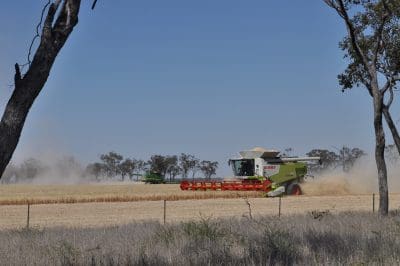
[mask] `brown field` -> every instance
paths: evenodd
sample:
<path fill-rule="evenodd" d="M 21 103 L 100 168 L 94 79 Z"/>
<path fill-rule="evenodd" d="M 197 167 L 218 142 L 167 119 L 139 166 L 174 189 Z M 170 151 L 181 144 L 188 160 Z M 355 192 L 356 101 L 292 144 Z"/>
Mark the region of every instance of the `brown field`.
<path fill-rule="evenodd" d="M 231 198 L 252 197 L 263 197 L 263 193 L 250 191 L 246 192 L 218 191 L 184 191 L 180 190 L 179 185 L 173 184 L 154 185 L 138 183 L 132 184 L 111 183 L 107 184 L 90 184 L 68 185 L 0 185 L 0 205 L 25 205 L 29 202 L 31 204 L 71 203 L 106 202 L 122 202 L 145 201 L 152 201 L 167 200 L 171 201 L 178 200 L 201 199 Z"/>
<path fill-rule="evenodd" d="M 235 217 L 250 216 L 249 207 L 246 201 L 250 204 L 252 216 L 273 215 L 278 215 L 278 198 L 264 198 L 261 193 L 251 192 L 240 193 L 234 192 L 211 191 L 203 192 L 181 191 L 178 185 L 110 184 L 97 184 L 93 185 L 37 185 L 0 185 L 0 229 L 20 228 L 26 225 L 27 208 L 26 203 L 31 201 L 30 214 L 30 226 L 44 228 L 57 226 L 78 227 L 95 227 L 121 225 L 143 220 L 163 221 L 163 199 L 167 200 L 166 217 L 166 222 L 175 222 L 200 219 L 206 217 Z M 333 212 L 352 211 L 372 211 L 372 194 L 351 195 L 347 194 L 338 195 L 328 194 L 324 196 L 313 196 L 308 189 L 309 195 L 283 197 L 281 211 L 283 215 L 305 213 L 316 210 Z M 390 206 L 392 210 L 400 208 L 400 194 L 390 194 Z M 376 206 L 378 206 L 378 197 L 376 197 Z"/>

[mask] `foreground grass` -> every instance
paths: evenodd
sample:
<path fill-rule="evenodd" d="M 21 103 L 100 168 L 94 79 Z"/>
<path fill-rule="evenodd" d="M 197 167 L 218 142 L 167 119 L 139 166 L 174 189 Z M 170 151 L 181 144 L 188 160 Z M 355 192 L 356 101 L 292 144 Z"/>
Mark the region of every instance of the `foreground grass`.
<path fill-rule="evenodd" d="M 336 215 L 323 212 L 314 212 L 304 215 L 296 215 L 279 218 L 267 217 L 252 219 L 244 217 L 236 219 L 212 219 L 204 218 L 200 221 L 163 225 L 156 223 L 139 223 L 123 226 L 92 229 L 73 229 L 59 228 L 39 230 L 0 231 L 0 265 L 155 265 L 281 265 L 303 264 L 308 265 L 331 265 L 346 264 L 361 265 L 368 264 L 379 265 L 383 264 L 396 265 L 400 264 L 400 224 L 396 213 L 382 219 L 372 214 L 362 213 L 343 213 Z"/>

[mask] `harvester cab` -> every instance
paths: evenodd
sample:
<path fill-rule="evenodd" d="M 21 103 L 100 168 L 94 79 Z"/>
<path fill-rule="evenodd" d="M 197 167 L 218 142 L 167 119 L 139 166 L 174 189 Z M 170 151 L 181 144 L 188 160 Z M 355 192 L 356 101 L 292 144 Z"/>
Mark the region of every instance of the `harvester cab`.
<path fill-rule="evenodd" d="M 243 191 L 250 190 L 257 190 L 266 192 L 269 197 L 277 196 L 282 194 L 295 195 L 301 195 L 302 191 L 300 185 L 304 180 L 307 173 L 307 162 L 313 162 L 320 161 L 320 157 L 283 157 L 279 156 L 280 151 L 274 150 L 268 150 L 261 148 L 254 148 L 254 149 L 240 152 L 240 157 L 228 160 L 228 164 L 232 167 L 234 178 L 229 180 L 219 181 L 197 182 L 181 181 L 181 189 L 186 190 L 239 190 Z"/>

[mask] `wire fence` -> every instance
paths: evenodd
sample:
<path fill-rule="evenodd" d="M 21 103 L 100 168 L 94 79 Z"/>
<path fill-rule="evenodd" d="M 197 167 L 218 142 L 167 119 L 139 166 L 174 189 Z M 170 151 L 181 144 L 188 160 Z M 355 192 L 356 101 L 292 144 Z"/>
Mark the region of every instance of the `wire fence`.
<path fill-rule="evenodd" d="M 73 227 L 89 227 L 122 225 L 134 222 L 158 222 L 162 224 L 207 218 L 232 217 L 240 218 L 247 217 L 251 219 L 261 216 L 279 217 L 283 215 L 302 214 L 330 213 L 352 211 L 376 212 L 379 197 L 374 194 L 371 195 L 345 196 L 306 196 L 266 198 L 211 199 L 207 200 L 156 201 L 87 203 L 67 204 L 12 205 L 0 206 L 0 229 L 33 228 L 42 228 L 62 226 Z M 391 209 L 400 209 L 400 195 L 390 195 Z"/>

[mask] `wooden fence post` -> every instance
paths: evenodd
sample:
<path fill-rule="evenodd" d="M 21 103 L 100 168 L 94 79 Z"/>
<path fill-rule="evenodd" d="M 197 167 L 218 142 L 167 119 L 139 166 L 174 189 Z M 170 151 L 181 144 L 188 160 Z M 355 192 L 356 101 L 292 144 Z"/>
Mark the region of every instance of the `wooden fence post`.
<path fill-rule="evenodd" d="M 27 219 L 26 228 L 29 229 L 30 215 L 30 203 L 28 202 L 27 208 L 28 206 L 27 211 Z"/>
<path fill-rule="evenodd" d="M 164 200 L 164 206 L 163 219 L 163 223 L 165 226 L 166 222 L 166 200 Z"/>
<path fill-rule="evenodd" d="M 282 216 L 281 215 L 281 200 L 282 196 L 279 196 L 279 206 L 278 217 Z"/>
<path fill-rule="evenodd" d="M 373 193 L 372 205 L 374 206 L 372 206 L 373 212 L 374 214 L 375 210 L 375 193 Z"/>

